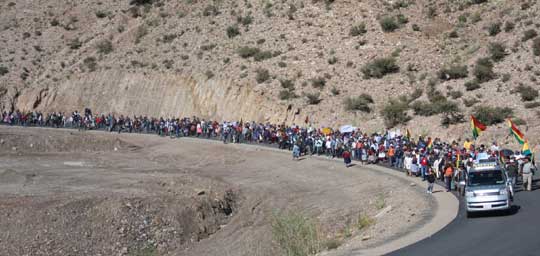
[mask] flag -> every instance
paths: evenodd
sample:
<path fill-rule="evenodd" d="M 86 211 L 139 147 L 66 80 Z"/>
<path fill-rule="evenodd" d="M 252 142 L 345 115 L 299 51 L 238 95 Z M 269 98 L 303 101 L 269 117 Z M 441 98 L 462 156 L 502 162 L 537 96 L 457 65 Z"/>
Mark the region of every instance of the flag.
<path fill-rule="evenodd" d="M 522 154 L 526 156 L 528 155 L 532 155 L 532 153 L 529 146 L 528 141 L 529 140 L 525 140 L 524 145 L 523 143 Z"/>
<path fill-rule="evenodd" d="M 504 155 L 502 151 L 499 151 L 499 161 L 501 165 L 504 165 L 505 163 Z"/>
<path fill-rule="evenodd" d="M 406 137 L 409 141 L 411 138 L 411 133 L 409 129 L 407 127 L 406 132 Z"/>
<path fill-rule="evenodd" d="M 461 159 L 460 155 L 461 155 L 459 151 L 457 151 L 456 166 L 458 168 L 459 168 Z"/>
<path fill-rule="evenodd" d="M 475 138 L 475 141 L 480 134 L 480 133 L 486 130 L 486 126 L 478 121 L 475 117 L 471 115 L 471 126 L 474 140 Z"/>
<path fill-rule="evenodd" d="M 433 139 L 432 141 L 431 137 L 428 138 L 427 147 L 428 149 L 432 149 L 433 145 Z"/>
<path fill-rule="evenodd" d="M 519 144 L 523 145 L 525 141 L 524 139 L 524 135 L 510 119 L 507 120 L 510 130 L 510 134 L 511 134 L 515 137 Z"/>

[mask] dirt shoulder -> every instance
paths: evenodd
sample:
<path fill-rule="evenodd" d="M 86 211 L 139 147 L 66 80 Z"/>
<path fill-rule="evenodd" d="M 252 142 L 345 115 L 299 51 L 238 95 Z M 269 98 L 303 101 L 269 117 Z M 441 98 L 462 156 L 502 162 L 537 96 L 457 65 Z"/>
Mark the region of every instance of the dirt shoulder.
<path fill-rule="evenodd" d="M 8 230 L 11 235 L 1 237 L 0 252 L 23 255 L 7 244 L 29 245 L 29 251 L 36 255 L 52 255 L 59 252 L 74 253 L 86 249 L 93 253 L 136 255 L 134 248 L 143 248 L 142 244 L 156 241 L 167 230 L 174 229 L 177 233 L 151 246 L 157 255 L 279 255 L 279 246 L 273 241 L 271 223 L 278 212 L 298 212 L 315 220 L 325 238 L 345 246 L 332 252 L 369 249 L 408 237 L 427 226 L 441 207 L 433 197 L 428 196 L 420 185 L 411 186 L 409 180 L 395 176 L 377 168 L 358 166 L 346 169 L 342 163 L 317 159 L 292 160 L 288 154 L 263 148 L 240 145 L 224 145 L 214 141 L 164 138 L 151 135 L 123 134 L 112 134 L 100 132 L 81 132 L 47 129 L 0 127 L 1 150 L 0 173 L 14 181 L 0 184 L 0 201 L 3 205 L 1 214 L 13 216 L 0 222 L 2 230 Z M 54 204 L 44 202 L 67 198 L 100 199 L 102 203 L 92 203 L 90 208 L 78 207 L 73 219 L 68 209 L 59 215 L 66 225 L 55 225 L 51 219 L 43 219 L 40 228 L 50 232 L 40 233 L 40 239 L 27 239 L 33 219 L 59 208 Z M 157 224 L 140 233 L 134 233 L 121 239 L 115 235 L 105 236 L 99 233 L 115 233 L 118 229 L 100 229 L 107 222 L 128 222 L 133 228 L 145 223 Z M 133 198 L 141 198 L 138 217 L 118 219 L 120 210 L 126 208 L 126 199 L 133 207 Z M 67 151 L 48 147 L 39 140 L 57 138 L 64 143 L 75 143 L 85 150 L 75 150 L 70 145 Z M 175 211 L 185 211 L 192 208 L 198 227 L 187 231 L 193 221 L 187 217 L 175 216 Z M 78 140 L 83 133 L 91 141 L 93 136 L 108 142 L 84 148 L 85 143 Z M 74 241 L 100 241 L 100 247 L 92 248 Z M 80 232 L 66 228 L 72 224 L 85 223 Z M 73 238 L 68 247 L 58 233 L 63 233 Z M 359 227 L 360 218 L 370 218 L 370 225 Z M 154 219 L 161 219 L 169 224 L 162 229 Z M 34 151 L 30 144 L 40 145 L 39 152 Z M 11 145 L 13 137 L 20 142 L 17 146 Z M 50 243 L 39 243 L 42 238 Z M 11 225 L 13 221 L 24 225 Z M 42 211 L 33 211 L 39 206 Z M 31 198 L 23 203 L 19 200 Z M 183 246 L 170 246 L 176 243 Z"/>

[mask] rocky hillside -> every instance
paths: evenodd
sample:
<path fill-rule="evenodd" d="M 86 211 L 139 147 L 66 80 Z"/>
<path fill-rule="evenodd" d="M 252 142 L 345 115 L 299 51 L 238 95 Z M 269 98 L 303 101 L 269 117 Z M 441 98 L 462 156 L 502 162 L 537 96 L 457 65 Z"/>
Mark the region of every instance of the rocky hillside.
<path fill-rule="evenodd" d="M 484 122 L 495 125 L 508 116 L 513 116 L 523 128 L 538 134 L 538 95 L 540 72 L 539 2 L 534 1 L 456 0 L 335 1 L 329 0 L 238 1 L 224 0 L 141 0 L 89 1 L 0 0 L 0 109 L 64 111 L 90 106 L 98 112 L 138 113 L 152 115 L 200 115 L 208 118 L 303 123 L 307 116 L 317 125 L 353 124 L 373 131 L 392 126 L 410 127 L 415 134 L 443 135 L 457 138 L 468 134 L 468 114 L 475 113 Z M 499 123 L 496 132 L 504 133 Z"/>

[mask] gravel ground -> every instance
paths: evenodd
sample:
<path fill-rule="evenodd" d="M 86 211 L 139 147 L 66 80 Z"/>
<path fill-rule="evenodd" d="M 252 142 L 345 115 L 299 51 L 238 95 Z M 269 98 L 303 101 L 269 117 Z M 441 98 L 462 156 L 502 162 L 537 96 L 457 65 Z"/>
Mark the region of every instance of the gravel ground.
<path fill-rule="evenodd" d="M 353 242 L 361 248 L 369 248 L 392 240 L 417 229 L 431 218 L 432 208 L 437 206 L 418 186 L 411 186 L 409 182 L 362 166 L 347 168 L 341 163 L 306 157 L 300 161 L 292 161 L 290 155 L 259 147 L 240 145 L 224 145 L 218 142 L 192 139 L 171 139 L 148 135 L 126 134 L 110 134 L 102 132 L 80 132 L 49 129 L 0 127 L 0 226 L 3 231 L 0 237 L 0 255 L 139 255 L 144 252 L 150 255 L 275 255 L 281 253 L 272 238 L 271 223 L 275 213 L 293 211 L 314 218 L 326 238 L 345 243 Z M 360 215 L 374 220 L 372 225 L 359 229 L 357 223 Z"/>

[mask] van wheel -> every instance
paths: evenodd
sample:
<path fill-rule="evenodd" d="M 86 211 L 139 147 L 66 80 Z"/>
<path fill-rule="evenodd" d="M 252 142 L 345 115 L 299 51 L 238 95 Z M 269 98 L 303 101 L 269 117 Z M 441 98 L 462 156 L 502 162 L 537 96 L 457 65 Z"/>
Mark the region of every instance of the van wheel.
<path fill-rule="evenodd" d="M 467 211 L 466 213 L 466 217 L 469 218 L 473 217 L 474 215 L 474 213 L 472 212 Z"/>

